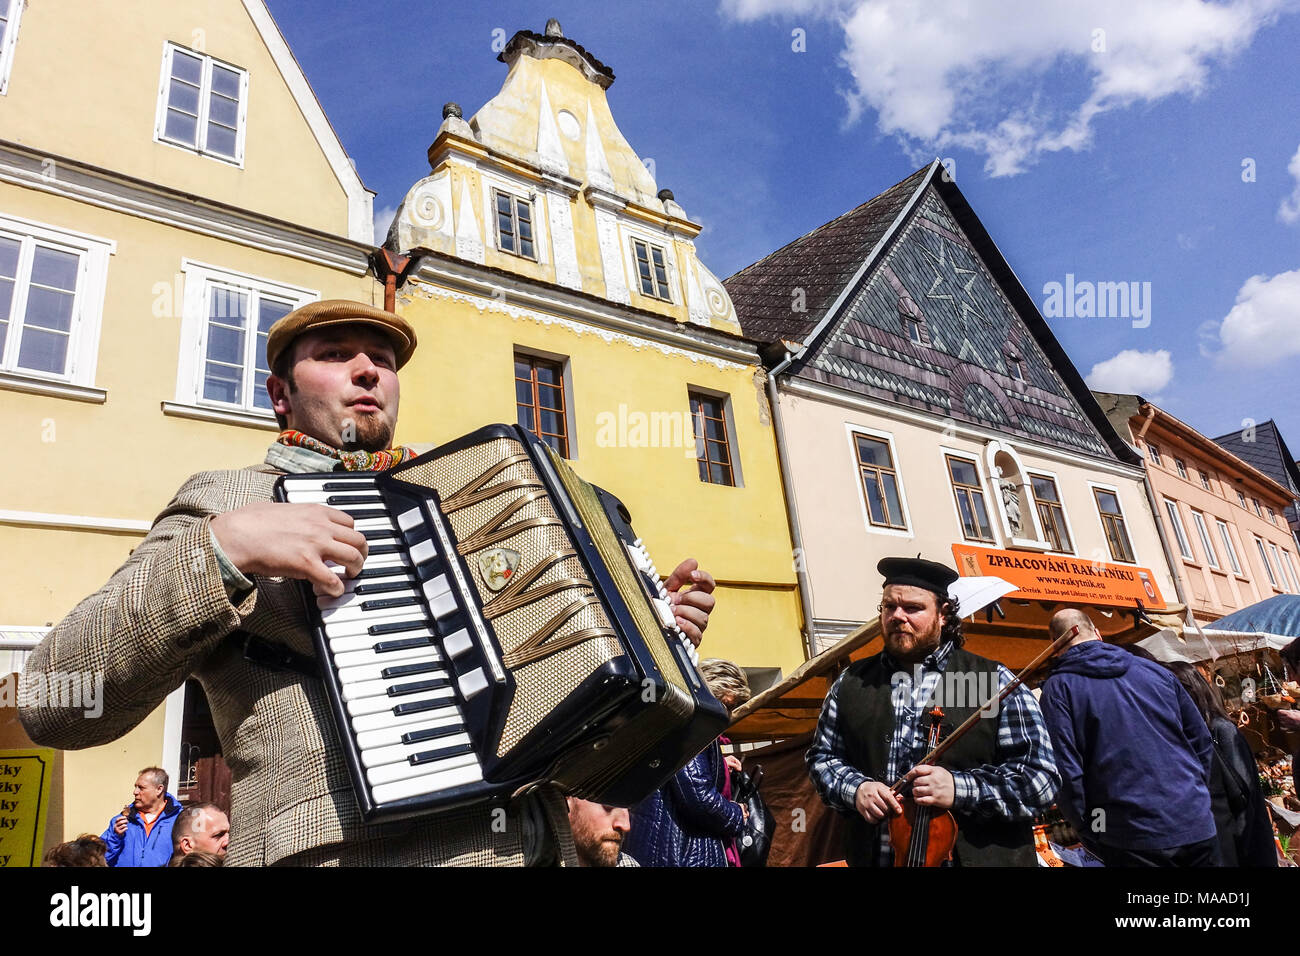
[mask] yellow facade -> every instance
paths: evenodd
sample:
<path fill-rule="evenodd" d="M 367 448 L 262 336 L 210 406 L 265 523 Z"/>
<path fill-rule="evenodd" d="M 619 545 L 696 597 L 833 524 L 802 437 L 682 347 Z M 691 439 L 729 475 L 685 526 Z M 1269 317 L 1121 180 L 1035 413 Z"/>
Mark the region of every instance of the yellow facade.
<path fill-rule="evenodd" d="M 271 54 L 279 39 L 261 2 L 228 1 L 111 5 L 88 2 L 24 5 L 6 93 L 0 97 L 0 169 L 0 236 L 102 239 L 112 246 L 104 261 L 102 296 L 93 294 L 84 261 L 77 304 L 78 335 L 94 332 L 93 375 L 58 376 L 14 367 L 0 372 L 0 420 L 15 466 L 0 472 L 0 573 L 8 584 L 0 601 L 0 627 L 48 627 L 103 584 L 143 536 L 149 524 L 188 475 L 200 469 L 239 467 L 260 461 L 276 431 L 274 419 L 179 396 L 189 262 L 298 290 L 310 297 L 373 300 L 383 292 L 366 273 L 371 227 L 368 192 L 347 165 L 340 143 L 319 140 L 322 116 L 300 73 Z M 181 695 L 114 744 L 62 754 L 46 836 L 47 846 L 86 831 L 98 833 L 129 798 L 136 771 L 151 764 L 179 770 Z M 156 141 L 154 134 L 164 50 L 168 41 L 248 72 L 242 165 Z M 12 710 L 0 710 L 0 749 L 28 745 Z"/>

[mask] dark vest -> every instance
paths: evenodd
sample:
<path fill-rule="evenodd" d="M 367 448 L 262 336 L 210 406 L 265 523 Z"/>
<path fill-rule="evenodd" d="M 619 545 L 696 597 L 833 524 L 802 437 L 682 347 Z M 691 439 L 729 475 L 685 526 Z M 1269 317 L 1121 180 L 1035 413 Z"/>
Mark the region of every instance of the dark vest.
<path fill-rule="evenodd" d="M 877 655 L 851 664 L 837 691 L 837 722 L 845 743 L 844 760 L 873 779 L 891 785 L 893 780 L 883 780 L 896 721 L 892 696 L 892 669 Z M 953 811 L 959 830 L 954 856 L 958 866 L 1035 866 L 1031 821 L 988 820 Z M 998 718 L 979 719 L 937 763 L 949 771 L 963 771 L 995 762 Z M 849 815 L 847 859 L 850 866 L 877 866 L 879 861 L 879 828 L 855 812 Z M 998 687 L 997 663 L 954 647 L 947 658 L 944 674 L 973 673 L 981 676 L 971 691 L 995 693 Z M 941 740 L 974 713 L 984 699 L 966 699 L 966 707 L 952 706 L 952 701 L 943 699 L 941 681 L 939 698 L 945 715 L 941 723 Z M 901 775 L 911 767 L 896 768 Z M 923 726 L 929 727 L 929 718 L 923 718 Z"/>

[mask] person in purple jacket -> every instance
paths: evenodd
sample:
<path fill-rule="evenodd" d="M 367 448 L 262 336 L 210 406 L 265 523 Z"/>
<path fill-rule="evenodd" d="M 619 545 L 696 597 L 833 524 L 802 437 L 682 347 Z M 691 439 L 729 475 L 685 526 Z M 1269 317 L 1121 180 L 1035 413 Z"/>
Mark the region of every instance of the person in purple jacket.
<path fill-rule="evenodd" d="M 1076 636 L 1057 658 L 1051 676 L 1043 683 L 1040 704 L 1062 779 L 1057 805 L 1088 848 L 1108 866 L 1218 866 L 1220 861 L 1209 789 L 1213 746 L 1205 721 L 1174 675 L 1162 667 L 1102 641 L 1099 631 L 1082 611 L 1068 607 L 1054 615 L 1049 625 L 1053 641 L 1077 626 Z"/>
<path fill-rule="evenodd" d="M 166 867 L 173 851 L 172 830 L 182 807 L 175 797 L 167 792 L 168 774 L 160 768 L 152 767 L 140 771 L 133 792 L 133 800 L 110 824 L 101 837 L 107 845 L 106 862 L 109 867 Z"/>

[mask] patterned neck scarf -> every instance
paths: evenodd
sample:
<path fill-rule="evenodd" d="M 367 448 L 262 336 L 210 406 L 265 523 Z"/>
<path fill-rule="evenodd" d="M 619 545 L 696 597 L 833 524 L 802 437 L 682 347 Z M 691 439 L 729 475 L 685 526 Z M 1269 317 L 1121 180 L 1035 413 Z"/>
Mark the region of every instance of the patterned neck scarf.
<path fill-rule="evenodd" d="M 409 460 L 414 457 L 414 453 L 410 448 L 403 446 L 376 452 L 340 450 L 297 430 L 289 429 L 282 432 L 277 438 L 277 442 L 287 446 L 304 448 L 324 456 L 339 460 L 346 471 L 383 471 Z"/>

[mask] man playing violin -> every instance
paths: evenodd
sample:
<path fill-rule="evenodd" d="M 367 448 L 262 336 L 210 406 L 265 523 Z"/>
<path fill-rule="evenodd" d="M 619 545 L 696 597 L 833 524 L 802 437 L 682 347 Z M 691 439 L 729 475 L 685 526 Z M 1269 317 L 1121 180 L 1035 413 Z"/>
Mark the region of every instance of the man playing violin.
<path fill-rule="evenodd" d="M 980 719 L 945 752 L 935 765 L 916 765 L 930 749 L 927 745 L 928 712 L 937 704 L 943 708 L 941 731 L 944 735 L 976 712 L 987 700 L 961 691 L 978 689 L 991 698 L 1014 677 L 1003 665 L 965 651 L 957 601 L 947 591 L 958 575 L 944 564 L 915 558 L 885 558 L 877 566 L 885 581 L 880 609 L 885 649 L 877 655 L 852 663 L 831 686 L 806 760 L 813 783 L 827 805 L 849 816 L 847 862 L 855 866 L 893 866 L 894 854 L 887 821 L 902 814 L 904 798 L 933 811 L 950 810 L 958 826 L 953 862 L 958 865 L 1035 865 L 1031 818 L 1051 806 L 1060 783 L 1047 730 L 1034 697 L 1022 684 Z M 892 787 L 901 776 L 905 782 L 897 791 Z"/>

